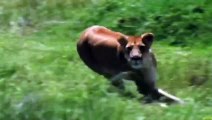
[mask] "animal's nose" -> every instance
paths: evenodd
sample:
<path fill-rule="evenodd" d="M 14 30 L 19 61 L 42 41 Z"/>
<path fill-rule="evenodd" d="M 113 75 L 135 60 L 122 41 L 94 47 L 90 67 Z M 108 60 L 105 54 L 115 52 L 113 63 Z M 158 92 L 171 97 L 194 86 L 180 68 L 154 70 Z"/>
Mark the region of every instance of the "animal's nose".
<path fill-rule="evenodd" d="M 130 59 L 135 60 L 140 60 L 143 59 L 139 56 L 134 56 Z"/>

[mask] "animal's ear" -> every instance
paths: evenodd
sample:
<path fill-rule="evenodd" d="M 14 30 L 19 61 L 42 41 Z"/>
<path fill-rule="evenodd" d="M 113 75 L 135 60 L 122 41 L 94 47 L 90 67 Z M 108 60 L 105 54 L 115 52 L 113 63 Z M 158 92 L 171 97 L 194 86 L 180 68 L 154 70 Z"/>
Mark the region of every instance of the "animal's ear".
<path fill-rule="evenodd" d="M 149 48 L 150 48 L 154 39 L 154 37 L 153 33 L 145 33 L 141 35 L 142 41 L 145 45 L 146 46 Z"/>
<path fill-rule="evenodd" d="M 118 41 L 121 46 L 124 47 L 127 45 L 128 41 L 128 40 L 124 37 L 123 36 L 119 38 Z"/>

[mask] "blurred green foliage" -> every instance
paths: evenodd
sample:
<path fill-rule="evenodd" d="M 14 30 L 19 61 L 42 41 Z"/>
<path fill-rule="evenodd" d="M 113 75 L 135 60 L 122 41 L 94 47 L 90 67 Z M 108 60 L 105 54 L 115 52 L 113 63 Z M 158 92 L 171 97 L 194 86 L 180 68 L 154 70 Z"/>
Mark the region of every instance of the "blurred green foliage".
<path fill-rule="evenodd" d="M 134 34 L 139 35 L 144 32 L 148 31 L 156 34 L 157 40 L 162 40 L 167 42 L 172 45 L 176 45 L 185 46 L 193 44 L 192 38 L 196 38 L 201 39 L 201 43 L 206 44 L 211 43 L 212 36 L 210 32 L 212 29 L 211 22 L 212 16 L 212 12 L 211 8 L 212 2 L 209 0 L 195 0 L 197 1 L 189 0 L 180 0 L 176 1 L 172 0 L 158 0 L 154 1 L 146 0 L 121 0 L 123 1 L 115 0 L 77 0 L 79 1 L 71 0 L 59 0 L 61 1 L 53 0 L 13 0 L 13 2 L 9 2 L 5 0 L 0 1 L 1 6 L 0 11 L 0 26 L 10 26 L 15 22 L 20 26 L 27 25 L 37 27 L 41 29 L 46 26 L 49 26 L 53 24 L 64 24 L 69 25 L 70 29 L 74 30 L 78 32 L 83 29 L 91 25 L 97 24 L 106 26 L 125 33 L 128 34 Z M 199 41 L 197 41 L 199 45 Z"/>
<path fill-rule="evenodd" d="M 212 97 L 212 60 L 211 34 L 212 26 L 212 1 L 210 0 L 152 0 L 51 0 L 1 0 L 0 3 L 0 73 L 0 120 L 171 120 L 199 120 L 211 117 Z M 167 108 L 160 107 L 157 103 L 148 105 L 142 104 L 140 99 L 142 96 L 138 94 L 134 84 L 126 81 L 128 91 L 133 93 L 134 97 L 123 96 L 110 86 L 107 80 L 91 71 L 80 61 L 75 48 L 77 40 L 80 34 L 85 28 L 95 24 L 103 25 L 110 28 L 127 34 L 138 35 L 145 32 L 153 32 L 156 36 L 156 41 L 153 46 L 153 50 L 156 55 L 158 63 L 158 86 L 184 99 L 188 104 L 182 105 L 172 105 Z"/>
<path fill-rule="evenodd" d="M 212 93 L 211 85 L 212 73 L 211 53 L 206 51 L 211 51 L 211 46 L 204 49 L 196 48 L 189 48 L 171 47 L 163 43 L 155 43 L 153 47 L 158 61 L 158 67 L 159 75 L 158 86 L 186 100 L 187 104 L 182 106 L 180 105 L 172 105 L 167 108 L 163 108 L 157 104 L 141 104 L 141 96 L 137 92 L 134 84 L 126 81 L 128 91 L 132 93 L 135 97 L 120 96 L 116 90 L 111 88 L 109 82 L 104 78 L 96 74 L 89 69 L 80 61 L 75 48 L 76 40 L 70 39 L 73 35 L 62 37 L 58 34 L 50 35 L 47 33 L 22 37 L 15 35 L 5 34 L 0 37 L 0 54 L 1 58 L 0 67 L 0 120 L 44 120 L 48 119 L 55 120 L 138 120 L 168 120 L 172 117 L 172 120 L 197 120 L 205 117 L 211 115 L 212 98 L 210 94 Z"/>

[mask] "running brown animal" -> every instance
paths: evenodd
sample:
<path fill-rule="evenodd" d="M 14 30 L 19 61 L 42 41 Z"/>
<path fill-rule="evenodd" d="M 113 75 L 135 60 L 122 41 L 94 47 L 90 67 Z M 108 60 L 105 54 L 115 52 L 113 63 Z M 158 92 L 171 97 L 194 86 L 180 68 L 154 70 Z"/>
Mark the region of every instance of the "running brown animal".
<path fill-rule="evenodd" d="M 101 26 L 93 26 L 86 29 L 82 34 L 77 44 L 77 50 L 80 57 L 87 66 L 94 71 L 99 74 L 104 76 L 110 80 L 113 85 L 120 89 L 125 89 L 123 79 L 130 80 L 134 81 L 136 85 L 139 92 L 145 96 L 149 100 L 161 100 L 161 98 L 164 98 L 168 101 L 177 102 L 182 103 L 182 100 L 161 90 L 156 87 L 156 61 L 155 57 L 150 48 L 154 39 L 154 35 L 151 33 L 145 33 L 140 36 L 130 36 L 117 32 L 112 31 L 105 27 Z"/>

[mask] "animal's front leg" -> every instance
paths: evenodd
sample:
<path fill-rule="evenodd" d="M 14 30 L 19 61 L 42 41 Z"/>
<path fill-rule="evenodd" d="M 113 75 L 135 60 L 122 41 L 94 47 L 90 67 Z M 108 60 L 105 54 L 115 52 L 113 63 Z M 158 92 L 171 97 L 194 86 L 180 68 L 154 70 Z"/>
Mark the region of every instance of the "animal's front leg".
<path fill-rule="evenodd" d="M 136 84 L 138 92 L 144 95 L 144 98 L 146 99 L 146 102 L 152 102 L 153 100 L 158 100 L 160 98 L 160 95 L 158 94 L 158 90 L 157 90 L 158 88 L 156 87 L 156 79 L 158 79 L 156 78 L 156 68 L 155 68 L 156 67 L 150 64 L 150 63 L 145 63 L 145 65 L 148 65 L 146 68 L 142 69 L 142 71 L 140 71 L 140 73 L 138 73 L 138 75 L 136 76 L 136 78 L 135 78 L 135 84 Z M 148 64 L 150 64 L 149 66 Z"/>
<path fill-rule="evenodd" d="M 111 83 L 111 84 L 120 89 L 123 90 L 125 89 L 124 83 L 123 79 L 130 79 L 130 77 L 132 74 L 132 72 L 128 71 L 130 72 L 122 72 L 114 76 L 110 79 Z"/>

